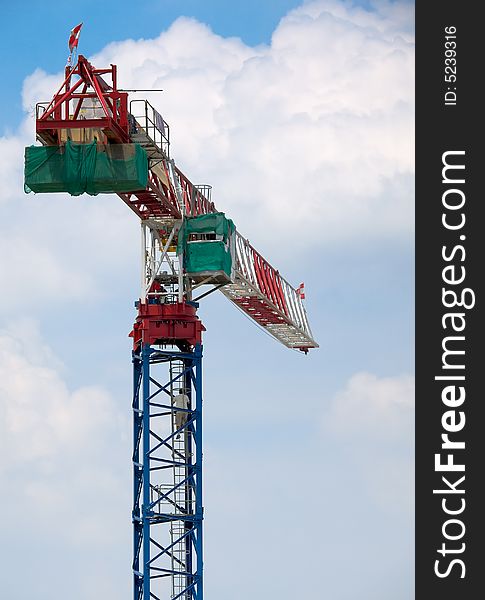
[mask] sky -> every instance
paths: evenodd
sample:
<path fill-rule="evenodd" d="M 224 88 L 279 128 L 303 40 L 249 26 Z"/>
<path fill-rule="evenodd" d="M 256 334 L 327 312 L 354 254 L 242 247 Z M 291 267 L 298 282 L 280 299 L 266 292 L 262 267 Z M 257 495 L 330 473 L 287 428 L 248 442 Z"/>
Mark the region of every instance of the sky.
<path fill-rule="evenodd" d="M 130 332 L 139 282 L 139 226 L 133 214 L 114 196 L 25 195 L 23 191 L 23 148 L 35 142 L 33 106 L 56 92 L 66 59 L 69 30 L 83 20 L 80 49 L 97 67 L 117 63 L 121 87 L 164 88 L 148 97 L 171 126 L 172 156 L 191 180 L 213 185 L 213 198 L 247 238 L 294 286 L 305 281 L 307 310 L 318 349 L 306 355 L 285 349 L 246 320 L 221 294 L 205 298 L 198 313 L 207 329 L 204 339 L 205 461 L 205 591 L 210 600 L 314 597 L 323 600 L 410 600 L 413 596 L 413 465 L 414 357 L 413 353 L 414 107 L 414 4 L 407 2 L 361 2 L 330 0 L 255 2 L 190 1 L 86 2 L 66 8 L 64 3 L 25 1 L 20 8 L 4 3 L 0 45 L 4 57 L 0 128 L 0 282 L 0 488 L 2 492 L 0 570 L 5 594 L 11 600 L 93 599 L 94 595 L 127 600 L 131 597 L 131 385 Z"/>

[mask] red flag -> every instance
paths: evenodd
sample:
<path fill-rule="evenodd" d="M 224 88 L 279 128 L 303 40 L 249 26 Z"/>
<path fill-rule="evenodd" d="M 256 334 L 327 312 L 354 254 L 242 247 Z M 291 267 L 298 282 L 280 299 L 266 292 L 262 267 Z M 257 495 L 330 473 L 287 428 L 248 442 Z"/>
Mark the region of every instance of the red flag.
<path fill-rule="evenodd" d="M 305 299 L 304 283 L 301 283 L 299 287 L 298 287 L 296 291 L 299 296 L 302 300 Z"/>
<path fill-rule="evenodd" d="M 80 33 L 83 23 L 80 23 L 80 24 L 73 28 L 71 31 L 68 44 L 69 48 L 69 51 L 72 53 L 74 49 L 78 46 L 78 44 Z"/>

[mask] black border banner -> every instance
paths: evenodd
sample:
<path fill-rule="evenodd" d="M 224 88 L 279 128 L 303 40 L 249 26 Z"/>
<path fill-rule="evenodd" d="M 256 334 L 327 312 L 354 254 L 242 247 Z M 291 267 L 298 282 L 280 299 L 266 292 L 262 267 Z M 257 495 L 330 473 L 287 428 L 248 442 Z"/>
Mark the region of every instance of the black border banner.
<path fill-rule="evenodd" d="M 416 594 L 417 600 L 466 600 L 484 596 L 482 580 L 485 576 L 484 552 L 485 470 L 485 399 L 481 387 L 481 375 L 485 373 L 485 356 L 482 350 L 483 322 L 483 275 L 485 224 L 482 220 L 485 183 L 483 105 L 481 94 L 484 25 L 479 16 L 480 2 L 436 1 L 417 4 L 416 113 L 416 157 L 417 161 L 416 226 Z"/>

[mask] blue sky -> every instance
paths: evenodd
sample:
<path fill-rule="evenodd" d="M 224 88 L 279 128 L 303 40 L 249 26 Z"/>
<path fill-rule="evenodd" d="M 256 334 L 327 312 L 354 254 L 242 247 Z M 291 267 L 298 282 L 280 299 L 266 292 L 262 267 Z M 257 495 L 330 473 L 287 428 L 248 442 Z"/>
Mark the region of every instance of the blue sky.
<path fill-rule="evenodd" d="M 16 3 L 6 3 L 2 8 L 2 22 L 0 44 L 0 52 L 3 57 L 8 57 L 8 67 L 2 75 L 3 79 L 0 118 L 0 131 L 17 125 L 22 117 L 20 94 L 25 75 L 38 67 L 49 70 L 59 70 L 64 66 L 68 53 L 67 42 L 71 28 L 80 22 L 84 22 L 80 49 L 87 55 L 95 54 L 111 41 L 155 37 L 181 15 L 195 18 L 210 25 L 214 32 L 227 37 L 236 36 L 251 45 L 269 42 L 273 31 L 281 17 L 300 3 L 296 0 L 279 0 L 232 2 L 228 11 L 228 2 L 223 0 L 204 2 L 200 0 L 140 0 L 135 4 L 124 1 L 106 0 L 101 3 L 97 0 L 87 0 L 81 4 L 72 3 L 68 6 L 59 0 L 50 0 L 41 4 L 38 0 L 27 0 L 22 5 L 22 17 Z M 19 23 L 15 27 L 9 25 Z"/>
<path fill-rule="evenodd" d="M 69 29 L 84 20 L 79 50 L 98 66 L 118 63 L 120 86 L 165 89 L 151 99 L 171 126 L 173 157 L 191 179 L 214 184 L 214 199 L 258 249 L 294 286 L 305 281 L 310 322 L 320 348 L 306 356 L 290 351 L 256 329 L 221 295 L 209 295 L 198 312 L 205 325 L 205 421 L 206 595 L 213 600 L 226 600 L 231 582 L 231 600 L 274 598 L 285 600 L 314 595 L 314 573 L 321 573 L 321 599 L 410 600 L 413 596 L 413 210 L 414 41 L 412 3 L 361 3 L 319 0 L 300 6 L 300 2 L 138 2 L 88 2 L 67 7 L 59 2 L 25 2 L 21 13 L 12 5 L 5 6 L 0 41 L 5 66 L 0 127 L 0 277 L 3 284 L 0 306 L 0 484 L 4 499 L 0 519 L 5 593 L 11 600 L 92 599 L 92 587 L 106 597 L 129 599 L 131 539 L 130 331 L 139 281 L 139 226 L 131 212 L 114 196 L 25 195 L 22 188 L 23 147 L 34 142 L 34 124 L 24 108 L 51 97 L 66 61 Z M 51 574 L 55 562 L 57 591 L 53 595 Z"/>

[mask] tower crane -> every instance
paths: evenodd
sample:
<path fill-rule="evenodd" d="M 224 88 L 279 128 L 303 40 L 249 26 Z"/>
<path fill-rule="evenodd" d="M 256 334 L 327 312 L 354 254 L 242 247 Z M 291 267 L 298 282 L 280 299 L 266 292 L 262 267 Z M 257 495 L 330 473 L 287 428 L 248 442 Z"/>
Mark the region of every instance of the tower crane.
<path fill-rule="evenodd" d="M 129 99 L 128 92 L 118 89 L 116 64 L 98 70 L 82 54 L 75 63 L 66 67 L 64 81 L 51 100 L 36 105 L 36 134 L 39 144 L 25 148 L 25 188 L 27 192 L 81 194 L 116 193 L 141 221 L 141 286 L 132 336 L 133 394 L 133 501 L 132 512 L 133 534 L 133 600 L 203 600 L 202 409 L 202 335 L 204 327 L 197 314 L 201 299 L 218 289 L 249 318 L 287 347 L 305 352 L 316 347 L 303 303 L 302 287 L 295 289 L 239 232 L 231 219 L 217 209 L 211 197 L 211 186 L 193 184 L 170 156 L 170 126 L 147 100 Z"/>

